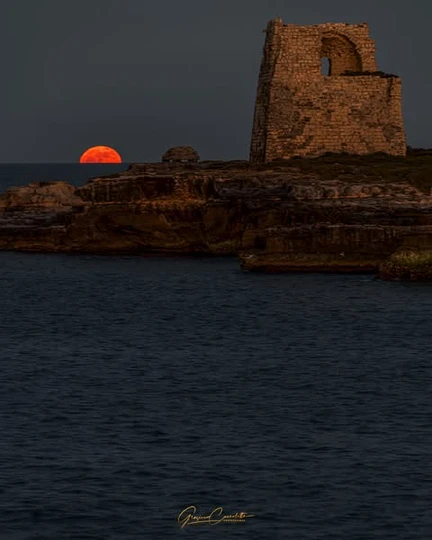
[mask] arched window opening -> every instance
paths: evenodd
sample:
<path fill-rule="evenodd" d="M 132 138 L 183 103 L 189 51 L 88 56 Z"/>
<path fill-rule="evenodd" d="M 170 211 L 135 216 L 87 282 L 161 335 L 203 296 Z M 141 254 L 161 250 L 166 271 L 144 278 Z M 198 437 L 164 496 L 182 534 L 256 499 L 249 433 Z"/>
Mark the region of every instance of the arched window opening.
<path fill-rule="evenodd" d="M 354 72 L 362 72 L 362 63 L 361 58 L 354 43 L 346 37 L 335 33 L 327 33 L 323 35 L 322 40 L 321 56 L 323 60 L 328 59 L 329 63 L 329 70 L 328 75 L 341 75 L 347 71 Z"/>

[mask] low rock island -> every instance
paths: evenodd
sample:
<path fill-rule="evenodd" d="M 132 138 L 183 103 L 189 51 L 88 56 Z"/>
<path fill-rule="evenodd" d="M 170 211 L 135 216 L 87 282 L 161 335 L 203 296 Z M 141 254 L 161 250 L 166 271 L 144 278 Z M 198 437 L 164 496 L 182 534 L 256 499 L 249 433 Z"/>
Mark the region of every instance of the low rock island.
<path fill-rule="evenodd" d="M 413 151 L 404 157 L 376 154 L 367 156 L 327 155 L 316 158 L 296 158 L 264 164 L 252 164 L 246 161 L 217 162 L 213 161 L 133 164 L 123 173 L 88 180 L 83 186 L 76 188 L 64 182 L 42 182 L 11 188 L 0 196 L 0 250 L 105 254 L 237 255 L 242 269 L 250 271 L 281 272 L 291 271 L 338 272 L 374 272 L 386 279 L 428 279 L 432 276 L 429 240 L 432 236 L 432 153 Z M 410 272 L 401 267 L 408 259 Z"/>

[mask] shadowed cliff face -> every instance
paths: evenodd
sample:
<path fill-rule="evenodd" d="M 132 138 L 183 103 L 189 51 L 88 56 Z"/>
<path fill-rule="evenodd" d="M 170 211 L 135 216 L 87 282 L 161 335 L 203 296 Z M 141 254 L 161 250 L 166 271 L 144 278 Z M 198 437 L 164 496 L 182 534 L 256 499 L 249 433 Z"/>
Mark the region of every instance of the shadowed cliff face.
<path fill-rule="evenodd" d="M 134 165 L 121 174 L 91 179 L 82 187 L 76 188 L 65 183 L 34 183 L 25 187 L 8 189 L 0 198 L 0 249 L 9 250 L 144 254 L 149 253 L 239 255 L 242 268 L 249 270 L 278 271 L 302 270 L 337 271 L 376 271 L 379 265 L 401 246 L 406 235 L 432 235 L 432 200 L 422 178 L 420 188 L 407 175 L 406 160 L 380 158 L 379 163 L 358 158 L 334 160 L 298 160 L 265 166 L 252 166 L 245 162 L 205 162 L 192 166 L 168 166 L 160 164 Z M 390 163 L 394 166 L 392 172 L 382 172 Z"/>

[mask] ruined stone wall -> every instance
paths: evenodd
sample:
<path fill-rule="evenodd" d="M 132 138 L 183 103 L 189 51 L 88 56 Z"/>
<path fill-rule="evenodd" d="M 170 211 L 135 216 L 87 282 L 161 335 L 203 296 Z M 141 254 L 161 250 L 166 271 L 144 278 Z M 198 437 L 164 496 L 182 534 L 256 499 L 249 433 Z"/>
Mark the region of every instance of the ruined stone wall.
<path fill-rule="evenodd" d="M 346 152 L 358 154 L 366 154 L 380 151 L 395 155 L 405 155 L 406 147 L 401 104 L 401 80 L 397 76 L 378 73 L 375 58 L 375 45 L 369 34 L 368 25 L 327 24 L 308 26 L 284 25 L 279 18 L 268 24 L 256 100 L 250 158 L 251 162 L 262 162 L 298 156 L 315 156 L 328 152 Z M 328 58 L 329 75 L 322 75 L 321 58 Z"/>

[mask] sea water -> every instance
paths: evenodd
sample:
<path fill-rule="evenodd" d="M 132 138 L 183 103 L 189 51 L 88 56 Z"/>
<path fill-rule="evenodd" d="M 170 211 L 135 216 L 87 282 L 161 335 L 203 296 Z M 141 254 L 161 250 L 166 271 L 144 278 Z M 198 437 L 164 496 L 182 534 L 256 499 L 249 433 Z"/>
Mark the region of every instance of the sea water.
<path fill-rule="evenodd" d="M 242 273 L 235 259 L 213 259 L 74 256 L 0 252 L 0 540 L 107 540 L 197 538 L 212 539 L 295 540 L 427 540 L 432 537 L 431 487 L 432 409 L 432 350 L 431 325 L 432 285 L 381 282 L 368 275 L 331 275 L 309 274 L 263 275 Z M 75 166 L 62 165 L 49 175 L 38 166 L 15 166 L 13 178 L 4 165 L 0 170 L 3 187 L 38 180 L 66 179 L 80 185 Z M 241 522 L 204 522 L 181 527 L 177 516 L 189 506 L 196 506 L 196 515 L 205 516 L 222 506 L 221 515 L 244 512 L 251 516 Z"/>

